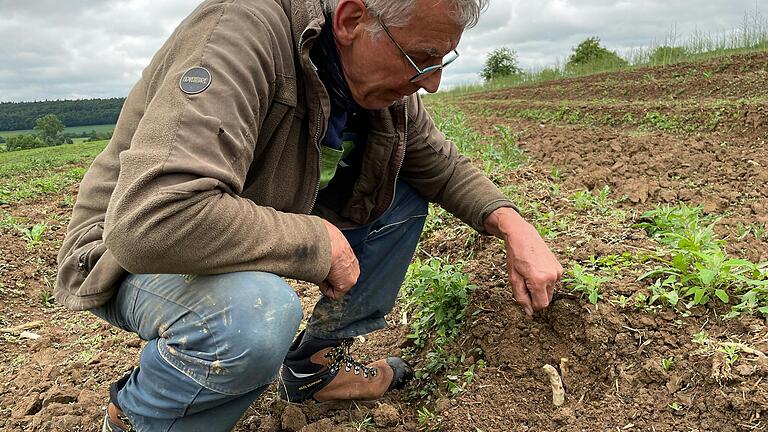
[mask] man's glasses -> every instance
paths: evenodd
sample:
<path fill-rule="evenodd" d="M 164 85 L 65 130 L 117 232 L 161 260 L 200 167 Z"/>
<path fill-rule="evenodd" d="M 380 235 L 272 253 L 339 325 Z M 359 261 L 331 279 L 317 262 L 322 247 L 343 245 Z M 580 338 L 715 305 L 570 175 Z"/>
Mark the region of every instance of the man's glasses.
<path fill-rule="evenodd" d="M 424 80 L 451 63 L 459 57 L 459 53 L 455 49 L 443 57 L 442 62 L 439 64 L 432 65 L 422 69 L 417 65 L 393 37 L 388 28 L 383 22 L 380 17 L 377 17 L 379 23 L 395 46 L 400 50 L 403 55 L 411 65 L 417 72 L 409 81 L 415 83 Z"/>

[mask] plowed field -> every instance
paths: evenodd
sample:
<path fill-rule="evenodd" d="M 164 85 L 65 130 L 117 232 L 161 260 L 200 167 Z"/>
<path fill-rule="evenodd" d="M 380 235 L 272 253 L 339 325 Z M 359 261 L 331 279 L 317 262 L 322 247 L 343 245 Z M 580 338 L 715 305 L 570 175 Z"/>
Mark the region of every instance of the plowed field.
<path fill-rule="evenodd" d="M 463 269 L 474 286 L 459 337 L 444 349 L 460 358 L 454 368 L 461 377 L 438 376 L 436 393 L 414 399 L 415 388 L 395 392 L 380 402 L 285 407 L 273 388 L 248 411 L 237 431 L 531 431 L 756 431 L 768 429 L 768 339 L 765 316 L 755 309 L 725 319 L 739 299 L 731 291 L 728 305 L 715 297 L 705 305 L 683 306 L 692 298 L 651 302 L 653 277 L 640 278 L 664 260 L 662 243 L 647 229 L 645 212 L 661 206 L 700 208 L 696 214 L 705 226 L 709 222 L 725 256 L 757 263 L 768 261 L 768 52 L 672 66 L 564 80 L 485 93 L 443 95 L 427 99 L 436 116 L 463 115 L 463 125 L 486 137 L 489 145 L 498 145 L 499 130 L 511 132 L 526 162 L 518 168 L 498 171 L 480 154 L 472 155 L 537 227 L 568 270 L 576 265 L 604 278 L 594 305 L 578 288 L 578 277 L 562 283 L 550 309 L 529 319 L 516 306 L 505 278 L 505 261 L 499 241 L 470 232 L 437 208 L 417 254 L 424 259 L 435 256 L 465 263 Z M 94 154 L 86 152 L 53 161 L 3 166 L 0 172 L 0 328 L 32 323 L 39 340 L 20 337 L 20 331 L 3 333 L 0 349 L 0 431 L 97 431 L 109 383 L 136 365 L 142 341 L 85 313 L 68 312 L 48 299 L 55 279 L 55 256 L 65 231 L 80 176 Z M 408 339 L 409 323 L 395 310 L 389 328 L 355 344 L 359 357 L 370 360 L 407 350 L 418 367 L 424 367 L 432 345 L 415 351 Z M 563 406 L 553 406 L 550 384 L 542 371 L 543 364 L 555 365 L 563 377 L 566 397 Z M 295 283 L 308 312 L 318 295 L 316 287 Z M 32 228 L 43 222 L 48 226 L 36 245 Z M 445 382 L 461 382 L 461 389 L 451 391 Z"/>

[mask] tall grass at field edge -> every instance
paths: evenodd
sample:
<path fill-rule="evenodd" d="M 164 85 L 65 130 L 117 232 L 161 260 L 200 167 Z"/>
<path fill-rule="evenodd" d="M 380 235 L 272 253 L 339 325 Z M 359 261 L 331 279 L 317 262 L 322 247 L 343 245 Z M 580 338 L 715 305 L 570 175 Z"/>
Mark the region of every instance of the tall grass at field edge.
<path fill-rule="evenodd" d="M 608 72 L 614 72 L 644 67 L 655 67 L 688 62 L 692 63 L 732 55 L 768 51 L 768 20 L 756 11 L 746 13 L 740 26 L 725 33 L 715 34 L 697 30 L 687 38 L 681 40 L 674 27 L 662 41 L 654 41 L 646 47 L 632 48 L 622 56 L 626 64 L 608 60 L 595 62 L 575 68 L 567 66 L 560 60 L 550 67 L 525 71 L 519 74 L 498 78 L 484 83 L 461 85 L 432 96 L 453 95 L 481 91 L 485 91 L 538 83 L 567 78 L 574 78 Z"/>

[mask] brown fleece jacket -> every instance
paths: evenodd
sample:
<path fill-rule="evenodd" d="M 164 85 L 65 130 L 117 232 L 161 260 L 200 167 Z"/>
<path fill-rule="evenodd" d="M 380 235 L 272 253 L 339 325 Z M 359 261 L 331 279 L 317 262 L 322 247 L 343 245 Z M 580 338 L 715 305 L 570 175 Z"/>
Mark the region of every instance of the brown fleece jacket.
<path fill-rule="evenodd" d="M 330 100 L 309 59 L 309 52 L 325 20 L 316 0 L 210 0 L 201 4 L 177 29 L 153 59 L 126 100 L 110 144 L 95 160 L 82 182 L 65 241 L 59 253 L 59 270 L 55 294 L 58 301 L 71 309 L 84 310 L 103 304 L 111 297 L 125 273 L 217 274 L 238 271 L 262 271 L 317 283 L 325 279 L 330 267 L 330 241 L 320 215 L 340 226 L 359 226 L 377 219 L 392 202 L 396 178 L 403 178 L 429 200 L 435 201 L 482 233 L 484 217 L 499 207 L 513 206 L 436 128 L 416 94 L 384 110 L 367 112 L 369 128 L 361 174 L 351 189 L 351 198 L 340 208 L 326 208 L 317 202 L 319 175 L 319 144 L 330 114 Z M 195 95 L 183 92 L 180 83 L 186 71 L 199 66 L 210 71 L 210 87 Z"/>

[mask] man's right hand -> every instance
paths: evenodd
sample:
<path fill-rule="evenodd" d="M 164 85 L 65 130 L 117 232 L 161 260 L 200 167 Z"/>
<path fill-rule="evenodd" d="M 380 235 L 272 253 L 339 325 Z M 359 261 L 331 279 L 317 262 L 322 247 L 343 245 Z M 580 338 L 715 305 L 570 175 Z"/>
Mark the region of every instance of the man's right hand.
<path fill-rule="evenodd" d="M 322 293 L 331 299 L 338 300 L 356 284 L 360 274 L 360 270 L 358 261 L 350 244 L 338 228 L 329 222 L 324 220 L 325 225 L 328 232 L 331 244 L 331 266 L 330 271 L 327 277 L 319 286 Z"/>

